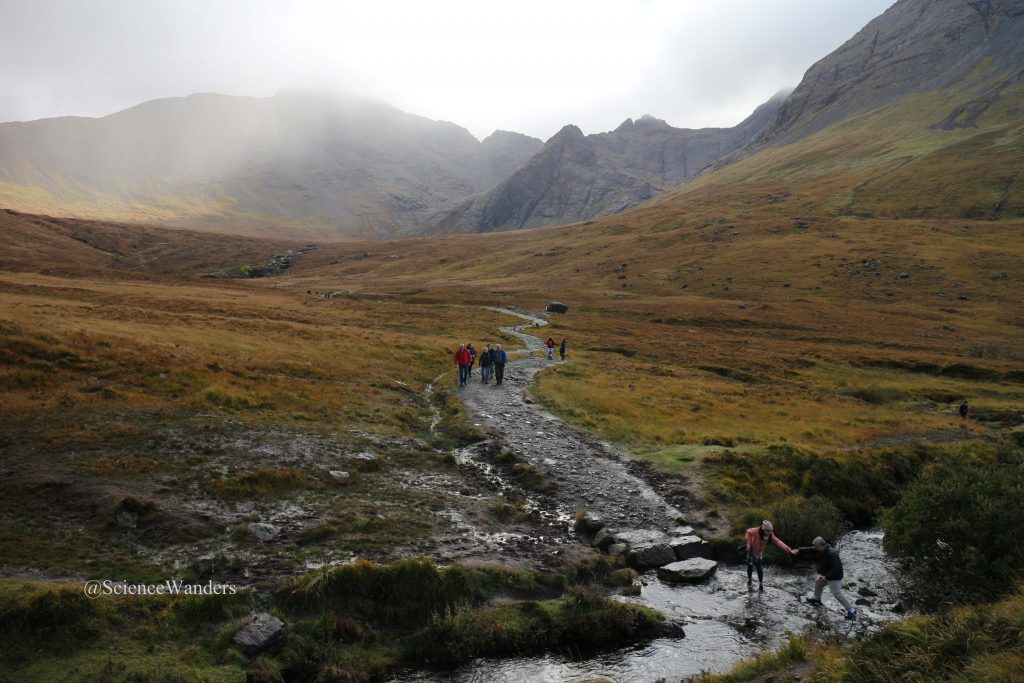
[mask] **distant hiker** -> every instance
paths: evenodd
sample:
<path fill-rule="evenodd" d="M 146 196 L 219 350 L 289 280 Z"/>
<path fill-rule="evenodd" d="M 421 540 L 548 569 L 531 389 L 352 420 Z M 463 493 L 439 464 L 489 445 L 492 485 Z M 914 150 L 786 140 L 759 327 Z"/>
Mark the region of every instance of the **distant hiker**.
<path fill-rule="evenodd" d="M 824 587 L 828 585 L 832 593 L 846 610 L 845 618 L 849 620 L 856 618 L 857 612 L 842 591 L 841 584 L 844 575 L 842 562 L 837 551 L 820 536 L 814 539 L 813 548 L 818 554 L 818 569 L 819 575 L 816 581 L 813 599 L 807 600 L 812 604 L 821 605 L 821 598 Z"/>
<path fill-rule="evenodd" d="M 455 353 L 455 362 L 459 369 L 459 386 L 465 386 L 468 378 L 470 362 L 470 354 L 464 344 L 460 344 L 459 350 Z"/>
<path fill-rule="evenodd" d="M 497 385 L 502 385 L 505 366 L 507 363 L 507 354 L 500 344 L 497 344 L 492 354 L 492 363 L 494 368 L 494 372 Z"/>
<path fill-rule="evenodd" d="M 493 362 L 493 352 L 491 349 L 488 343 L 480 354 L 479 359 L 482 378 L 482 383 L 489 384 Z"/>
<path fill-rule="evenodd" d="M 960 405 L 958 409 L 959 414 L 962 419 L 967 419 L 969 412 L 969 404 L 967 400 L 964 400 Z"/>
<path fill-rule="evenodd" d="M 564 337 L 561 341 L 560 350 L 559 349 L 561 361 L 564 361 L 566 353 L 566 340 Z"/>
<path fill-rule="evenodd" d="M 469 365 L 468 376 L 472 376 L 472 369 L 477 357 L 477 353 L 472 344 L 472 343 L 467 344 L 467 349 L 470 354 L 470 361 Z"/>
<path fill-rule="evenodd" d="M 553 359 L 553 355 L 555 344 L 554 338 L 549 337 L 546 343 L 547 348 L 548 352 L 548 359 L 551 360 Z"/>
<path fill-rule="evenodd" d="M 770 541 L 787 553 L 796 555 L 798 551 L 792 549 L 774 535 L 772 522 L 764 520 L 761 525 L 747 530 L 745 538 L 748 587 L 752 587 L 752 574 L 756 567 L 759 584 L 759 589 L 763 590 L 763 555 Z"/>

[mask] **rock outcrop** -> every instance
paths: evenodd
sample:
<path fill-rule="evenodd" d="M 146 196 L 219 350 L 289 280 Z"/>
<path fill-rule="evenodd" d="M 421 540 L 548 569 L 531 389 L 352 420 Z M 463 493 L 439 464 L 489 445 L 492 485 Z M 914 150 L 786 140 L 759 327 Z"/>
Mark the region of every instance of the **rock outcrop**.
<path fill-rule="evenodd" d="M 567 125 L 547 142 L 540 151 L 518 170 L 492 190 L 465 200 L 451 209 L 440 212 L 430 219 L 431 230 L 438 232 L 483 232 L 568 223 L 616 213 L 679 186 L 716 160 L 747 143 L 774 115 L 784 96 L 781 92 L 759 108 L 747 119 L 733 128 L 679 129 L 651 116 L 625 120 L 615 131 L 585 136 L 577 126 Z"/>

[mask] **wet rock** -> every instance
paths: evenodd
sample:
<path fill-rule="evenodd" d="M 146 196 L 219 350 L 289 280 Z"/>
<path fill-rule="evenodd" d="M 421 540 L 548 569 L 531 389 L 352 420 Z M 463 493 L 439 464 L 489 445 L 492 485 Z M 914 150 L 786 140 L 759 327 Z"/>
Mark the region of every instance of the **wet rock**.
<path fill-rule="evenodd" d="M 286 632 L 283 622 L 269 613 L 256 613 L 247 625 L 234 635 L 233 642 L 246 656 L 252 657 L 264 651 L 283 643 L 286 637 Z"/>
<path fill-rule="evenodd" d="M 270 524 L 262 523 L 249 524 L 248 528 L 251 534 L 258 540 L 262 542 L 266 542 L 271 540 L 278 534 L 278 528 Z"/>
<path fill-rule="evenodd" d="M 586 511 L 577 520 L 576 526 L 579 531 L 590 534 L 595 534 L 605 527 L 605 523 L 602 517 L 597 513 L 590 511 Z"/>
<path fill-rule="evenodd" d="M 712 544 L 696 536 L 691 535 L 674 539 L 670 542 L 670 546 L 673 550 L 677 560 L 685 560 L 695 558 L 702 558 L 710 560 L 714 560 L 714 548 Z"/>
<path fill-rule="evenodd" d="M 684 638 L 685 634 L 684 627 L 680 624 L 673 621 L 666 620 L 657 626 L 657 636 L 663 638 Z"/>
<path fill-rule="evenodd" d="M 657 573 L 659 578 L 666 581 L 690 583 L 697 583 L 705 580 L 714 574 L 718 566 L 715 561 L 702 558 L 694 558 L 667 564 L 658 568 Z"/>
<path fill-rule="evenodd" d="M 890 608 L 891 611 L 896 614 L 902 614 L 905 612 L 905 608 L 902 602 L 897 602 L 892 604 Z"/>
<path fill-rule="evenodd" d="M 607 550 L 608 555 L 614 557 L 624 555 L 629 549 L 628 545 L 621 543 L 614 543 L 608 547 Z"/>
<path fill-rule="evenodd" d="M 864 597 L 875 597 L 878 595 L 869 588 L 865 587 L 858 588 L 858 594 Z"/>
<path fill-rule="evenodd" d="M 619 532 L 615 536 L 616 543 L 624 543 L 632 547 L 665 543 L 667 540 L 662 532 L 646 530 L 632 530 Z"/>
<path fill-rule="evenodd" d="M 561 302 L 552 302 L 547 305 L 545 309 L 547 312 L 562 313 L 567 313 L 569 306 Z"/>
<path fill-rule="evenodd" d="M 615 543 L 615 536 L 614 532 L 607 528 L 602 528 L 595 536 L 591 545 L 603 550 L 605 550 Z"/>
<path fill-rule="evenodd" d="M 676 558 L 674 551 L 669 545 L 661 543 L 644 546 L 634 547 L 626 554 L 626 560 L 629 565 L 635 568 L 644 568 L 659 567 L 674 562 Z"/>
<path fill-rule="evenodd" d="M 858 598 L 854 601 L 856 605 L 865 606 L 869 606 L 873 603 L 865 598 Z"/>

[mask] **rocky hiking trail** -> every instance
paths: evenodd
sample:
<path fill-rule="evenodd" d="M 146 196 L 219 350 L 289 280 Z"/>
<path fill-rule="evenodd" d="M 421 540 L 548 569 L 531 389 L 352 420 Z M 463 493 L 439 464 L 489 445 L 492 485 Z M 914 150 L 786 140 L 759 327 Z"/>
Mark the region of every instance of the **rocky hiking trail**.
<path fill-rule="evenodd" d="M 511 352 L 503 386 L 483 385 L 477 367 L 468 386 L 459 390 L 471 418 L 486 439 L 458 451 L 457 460 L 465 470 L 475 471 L 481 482 L 531 511 L 536 522 L 532 532 L 477 535 L 477 541 L 464 540 L 465 552 L 443 553 L 451 558 L 478 559 L 481 555 L 531 558 L 533 564 L 544 564 L 544 558 L 588 555 L 592 544 L 611 554 L 624 554 L 628 563 L 640 570 L 639 594 L 615 598 L 654 608 L 685 629 L 685 637 L 667 637 L 584 660 L 555 655 L 507 659 L 482 659 L 452 672 L 405 672 L 414 681 L 581 681 L 599 677 L 615 680 L 675 680 L 707 670 L 720 672 L 753 653 L 782 646 L 789 634 L 813 630 L 837 639 L 862 636 L 904 616 L 905 590 L 897 567 L 883 555 L 880 531 L 854 531 L 837 542 L 846 567 L 845 591 L 858 604 L 859 618 L 846 622 L 837 603 L 827 594 L 823 608 L 806 604 L 815 576 L 812 566 L 766 567 L 765 591 L 748 590 L 744 565 L 714 555 L 710 545 L 698 537 L 682 518 L 702 520 L 700 512 L 686 505 L 686 486 L 667 481 L 648 468 L 619 454 L 613 446 L 580 431 L 543 409 L 528 393 L 536 373 L 561 362 L 547 360 L 544 341 L 524 330 L 542 328 L 547 322 L 519 311 L 499 309 L 527 320 L 529 325 L 499 328 L 503 334 L 519 339 L 526 349 Z M 551 484 L 532 491 L 516 484 L 509 473 L 509 461 L 532 468 Z M 587 510 L 580 534 L 573 529 L 573 519 L 579 510 Z"/>
<path fill-rule="evenodd" d="M 613 446 L 586 435 L 545 410 L 530 397 L 528 390 L 537 372 L 563 362 L 547 360 L 545 342 L 538 337 L 522 331 L 517 326 L 500 328 L 501 332 L 523 341 L 526 350 L 511 351 L 503 385 L 483 384 L 477 367 L 467 387 L 460 389 L 460 394 L 476 426 L 487 435 L 487 441 L 462 450 L 462 459 L 482 463 L 481 452 L 496 447 L 509 449 L 551 481 L 551 489 L 531 497 L 531 503 L 548 516 L 568 524 L 579 510 L 586 510 L 602 518 L 607 525 L 620 530 L 633 529 L 671 531 L 682 514 L 646 482 L 632 473 L 627 462 L 619 456 Z M 546 324 L 545 320 L 505 309 L 539 327 Z"/>

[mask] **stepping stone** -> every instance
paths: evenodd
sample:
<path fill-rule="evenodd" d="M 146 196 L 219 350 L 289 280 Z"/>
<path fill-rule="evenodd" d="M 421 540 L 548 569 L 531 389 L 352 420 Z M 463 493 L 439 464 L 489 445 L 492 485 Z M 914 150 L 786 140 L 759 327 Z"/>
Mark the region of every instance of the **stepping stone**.
<path fill-rule="evenodd" d="M 702 558 L 710 560 L 714 560 L 714 545 L 694 535 L 691 535 L 673 539 L 669 544 L 672 548 L 675 554 L 677 560 L 685 560 L 693 558 Z"/>
<path fill-rule="evenodd" d="M 658 568 L 657 574 L 660 579 L 671 582 L 694 583 L 702 582 L 713 575 L 717 569 L 717 565 L 715 561 L 702 558 L 694 558 L 667 564 Z"/>

